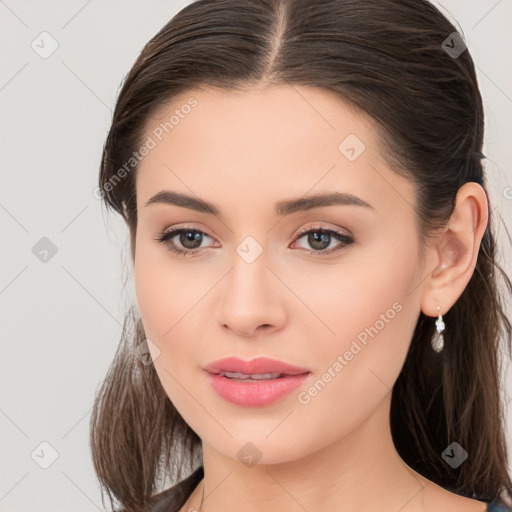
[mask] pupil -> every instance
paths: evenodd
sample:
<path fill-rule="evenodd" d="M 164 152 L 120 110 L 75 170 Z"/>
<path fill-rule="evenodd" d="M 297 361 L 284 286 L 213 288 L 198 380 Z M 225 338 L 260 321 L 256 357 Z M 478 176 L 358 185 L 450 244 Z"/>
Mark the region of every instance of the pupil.
<path fill-rule="evenodd" d="M 313 248 L 320 250 L 327 248 L 329 246 L 330 236 L 328 233 L 317 231 L 318 232 L 313 232 L 308 235 L 308 241 Z M 194 249 L 200 247 L 202 234 L 194 231 L 188 231 L 182 233 L 180 237 L 180 243 L 185 247 L 189 249 Z"/>
<path fill-rule="evenodd" d="M 330 236 L 328 233 L 318 232 L 313 232 L 308 236 L 308 241 L 313 248 L 321 250 L 327 248 L 329 245 L 329 240 Z"/>
<path fill-rule="evenodd" d="M 201 234 L 193 231 L 182 232 L 180 238 L 180 243 L 185 247 L 189 249 L 194 249 L 200 246 L 201 242 Z M 196 245 L 195 242 L 199 242 Z M 191 245 L 187 244 L 191 243 Z"/>

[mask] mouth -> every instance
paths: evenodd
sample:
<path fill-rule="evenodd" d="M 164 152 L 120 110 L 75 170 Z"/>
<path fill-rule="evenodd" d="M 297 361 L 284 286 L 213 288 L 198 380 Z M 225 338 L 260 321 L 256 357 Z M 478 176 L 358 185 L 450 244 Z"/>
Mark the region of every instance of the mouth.
<path fill-rule="evenodd" d="M 237 357 L 229 357 L 212 362 L 203 368 L 210 373 L 217 375 L 221 374 L 227 378 L 245 380 L 249 379 L 256 380 L 269 380 L 308 373 L 311 371 L 307 368 L 295 366 L 281 361 L 264 357 L 261 357 L 246 361 Z"/>
<path fill-rule="evenodd" d="M 227 358 L 215 362 L 203 368 L 206 372 L 213 390 L 226 401 L 239 406 L 253 407 L 270 405 L 285 396 L 308 380 L 312 374 L 310 370 L 267 358 L 260 358 L 247 361 L 236 358 Z"/>
<path fill-rule="evenodd" d="M 219 372 L 215 374 L 227 378 L 236 382 L 252 382 L 265 381 L 283 378 L 290 375 L 282 373 L 276 373 L 254 374 L 245 374 L 237 372 Z"/>

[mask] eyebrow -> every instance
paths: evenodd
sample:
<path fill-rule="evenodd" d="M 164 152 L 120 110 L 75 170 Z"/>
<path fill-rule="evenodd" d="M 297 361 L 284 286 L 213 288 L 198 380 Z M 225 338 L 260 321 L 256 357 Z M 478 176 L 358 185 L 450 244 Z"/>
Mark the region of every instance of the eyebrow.
<path fill-rule="evenodd" d="M 332 192 L 277 202 L 275 206 L 275 214 L 279 216 L 286 216 L 297 212 L 306 211 L 318 208 L 337 205 L 344 205 L 359 206 L 374 210 L 373 206 L 361 199 L 349 193 Z M 222 217 L 221 209 L 216 205 L 204 200 L 181 193 L 167 190 L 163 190 L 153 196 L 145 203 L 145 207 L 156 203 L 173 205 L 197 211 L 202 213 L 211 214 Z"/>

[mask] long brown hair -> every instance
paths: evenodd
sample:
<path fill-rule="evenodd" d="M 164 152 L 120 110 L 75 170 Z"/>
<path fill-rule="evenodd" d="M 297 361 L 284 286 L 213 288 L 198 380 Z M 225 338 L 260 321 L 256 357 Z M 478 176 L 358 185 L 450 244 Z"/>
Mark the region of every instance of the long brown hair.
<path fill-rule="evenodd" d="M 449 220 L 458 188 L 470 180 L 479 183 L 487 193 L 482 150 L 484 122 L 482 102 L 472 58 L 456 28 L 427 0 L 198 0 L 183 8 L 147 43 L 123 82 L 103 151 L 98 186 L 105 205 L 120 214 L 130 229 L 132 259 L 134 255 L 137 220 L 134 153 L 144 144 L 148 119 L 178 94 L 202 85 L 236 90 L 269 84 L 295 84 L 322 88 L 334 92 L 374 118 L 387 160 L 395 171 L 409 178 L 416 185 L 418 226 L 423 240 Z M 512 327 L 505 313 L 505 297 L 512 295 L 512 283 L 499 265 L 490 206 L 488 224 L 479 251 L 475 270 L 464 292 L 446 315 L 445 347 L 442 353 L 433 352 L 430 343 L 435 327 L 433 319 L 420 314 L 406 360 L 393 389 L 390 420 L 394 443 L 401 457 L 410 467 L 442 487 L 465 496 L 493 500 L 501 490 L 512 494 L 512 483 L 508 471 L 500 372 L 503 356 L 512 356 Z M 161 385 L 153 365 L 146 365 L 133 353 L 146 338 L 139 315 L 133 309 L 127 314 L 117 354 L 97 394 L 91 419 L 91 446 L 94 466 L 103 490 L 128 510 L 143 510 L 165 477 L 180 480 L 200 459 L 201 441 L 176 410 Z M 468 460 L 455 469 L 443 461 L 442 452 L 455 440 L 470 454 Z"/>

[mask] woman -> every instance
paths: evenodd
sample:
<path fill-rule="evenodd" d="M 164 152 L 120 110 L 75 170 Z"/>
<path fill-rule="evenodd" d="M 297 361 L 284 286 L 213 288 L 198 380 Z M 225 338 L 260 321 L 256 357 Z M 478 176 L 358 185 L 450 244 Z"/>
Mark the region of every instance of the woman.
<path fill-rule="evenodd" d="M 495 260 L 496 247 L 482 162 L 483 110 L 473 62 L 462 37 L 434 6 L 422 0 L 199 0 L 184 8 L 148 42 L 123 83 L 103 154 L 98 188 L 107 206 L 120 214 L 129 226 L 137 308 L 126 320 L 119 349 L 97 397 L 91 421 L 91 445 L 96 473 L 113 506 L 115 498 L 123 510 L 209 511 L 256 510 L 509 511 L 512 482 L 508 473 L 499 374 L 502 347 L 510 355 L 511 328 L 498 289 L 498 271 L 510 293 L 512 285 Z M 179 483 L 163 492 L 170 479 Z"/>

